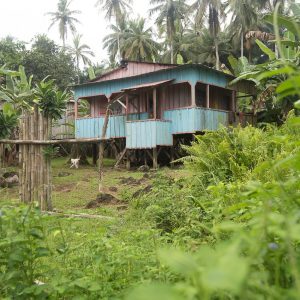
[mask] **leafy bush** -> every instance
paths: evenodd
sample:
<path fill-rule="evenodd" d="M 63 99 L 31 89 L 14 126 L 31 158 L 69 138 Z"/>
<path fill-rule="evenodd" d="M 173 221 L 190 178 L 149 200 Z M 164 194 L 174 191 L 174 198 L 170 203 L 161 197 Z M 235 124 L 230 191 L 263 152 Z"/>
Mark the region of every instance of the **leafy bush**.
<path fill-rule="evenodd" d="M 143 211 L 145 218 L 150 219 L 156 227 L 165 230 L 163 219 L 174 225 L 167 238 L 177 247 L 159 251 L 159 257 L 163 266 L 168 266 L 175 276 L 175 282 L 170 285 L 151 285 L 145 288 L 138 288 L 128 295 L 128 299 L 257 299 L 297 299 L 300 291 L 300 250 L 299 246 L 300 214 L 300 141 L 299 119 L 292 114 L 282 128 L 270 127 L 265 129 L 249 128 L 224 129 L 198 137 L 191 147 L 185 149 L 192 155 L 184 161 L 191 175 L 180 183 L 160 180 L 156 184 L 151 193 L 135 201 L 136 209 Z"/>

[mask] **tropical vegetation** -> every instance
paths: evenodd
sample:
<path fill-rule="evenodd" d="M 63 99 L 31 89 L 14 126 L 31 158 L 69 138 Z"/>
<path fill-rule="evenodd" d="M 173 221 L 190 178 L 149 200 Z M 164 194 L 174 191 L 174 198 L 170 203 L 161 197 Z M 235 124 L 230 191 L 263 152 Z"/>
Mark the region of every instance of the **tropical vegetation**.
<path fill-rule="evenodd" d="M 114 170 L 108 165 L 111 176 L 106 183 L 111 190 L 118 190 L 118 209 L 108 206 L 87 210 L 91 187 L 97 186 L 96 170 L 88 166 L 77 171 L 65 169 L 71 173 L 62 178 L 63 162 L 58 158 L 53 161 L 55 189 L 54 203 L 64 212 L 56 211 L 59 216 L 42 214 L 34 205 L 24 207 L 13 201 L 18 194 L 18 189 L 0 190 L 0 299 L 124 299 L 128 300 L 269 299 L 298 299 L 300 292 L 300 99 L 300 67 L 299 62 L 300 6 L 289 1 L 197 1 L 190 6 L 183 0 L 153 0 L 152 15 L 156 17 L 157 28 L 149 28 L 143 18 L 129 20 L 127 12 L 131 3 L 124 0 L 98 1 L 99 6 L 107 10 L 107 17 L 114 20 L 112 31 L 105 39 L 104 46 L 108 49 L 112 64 L 119 54 L 122 58 L 165 62 L 196 63 L 201 62 L 236 76 L 232 84 L 243 79 L 252 80 L 258 91 L 258 98 L 239 97 L 239 106 L 258 115 L 258 126 L 220 128 L 216 131 L 196 136 L 190 146 L 182 147 L 187 155 L 176 162 L 178 169 L 144 173 Z M 0 41 L 0 61 L 7 65 L 0 68 L 0 139 L 13 135 L 21 111 L 36 106 L 45 114 L 55 119 L 60 118 L 69 95 L 68 91 L 60 88 L 55 73 L 50 77 L 39 78 L 43 74 L 38 54 L 53 47 L 55 55 L 49 55 L 49 60 L 60 55 L 72 67 L 74 79 L 82 61 L 88 65 L 91 52 L 87 45 L 81 48 L 80 36 L 76 36 L 78 52 L 59 47 L 42 35 L 37 46 L 27 51 L 22 42 L 8 38 Z M 226 26 L 225 13 L 230 12 L 233 25 Z M 84 217 L 78 219 L 76 201 L 80 202 L 80 212 L 85 211 Z M 26 65 L 28 54 L 36 58 Z M 124 179 L 135 184 L 123 185 Z M 104 68 L 99 64 L 100 73 Z"/>

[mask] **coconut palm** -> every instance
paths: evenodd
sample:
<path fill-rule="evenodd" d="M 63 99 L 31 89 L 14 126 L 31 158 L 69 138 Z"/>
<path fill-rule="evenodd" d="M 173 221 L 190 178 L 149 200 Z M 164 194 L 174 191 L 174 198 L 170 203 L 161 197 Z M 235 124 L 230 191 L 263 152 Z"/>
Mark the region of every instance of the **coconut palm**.
<path fill-rule="evenodd" d="M 216 59 L 215 66 L 218 71 L 220 68 L 219 48 L 218 39 L 218 35 L 220 31 L 220 25 L 221 19 L 225 17 L 224 10 L 225 8 L 221 0 L 196 0 L 191 6 L 191 11 L 196 11 L 195 22 L 196 26 L 198 30 L 203 28 L 204 21 L 207 21 L 211 37 L 213 37 L 215 45 L 214 50 Z"/>
<path fill-rule="evenodd" d="M 106 12 L 106 19 L 111 20 L 114 16 L 116 23 L 117 26 L 120 26 L 123 21 L 124 21 L 124 17 L 126 14 L 131 8 L 130 4 L 132 3 L 132 0 L 97 0 L 96 5 Z"/>
<path fill-rule="evenodd" d="M 154 14 L 158 14 L 156 21 L 157 25 L 161 27 L 163 26 L 165 27 L 165 31 L 167 35 L 167 40 L 170 48 L 171 58 L 171 63 L 174 63 L 174 36 L 176 32 L 176 22 L 179 22 L 184 19 L 187 11 L 187 6 L 184 0 L 151 0 L 150 3 L 151 5 L 155 5 L 150 11 L 150 15 Z"/>
<path fill-rule="evenodd" d="M 240 37 L 240 53 L 242 58 L 244 55 L 244 43 L 245 35 L 248 31 L 252 31 L 259 30 L 260 21 L 259 14 L 259 5 L 255 1 L 251 0 L 229 0 L 228 3 L 229 12 L 233 13 L 232 14 L 231 27 L 231 31 L 236 35 Z"/>
<path fill-rule="evenodd" d="M 145 18 L 138 18 L 140 19 L 130 21 L 129 24 L 128 29 L 125 35 L 126 37 L 124 45 L 125 54 L 126 58 L 134 60 L 142 61 L 153 61 L 157 56 L 160 49 L 160 44 L 156 42 L 152 39 L 152 28 L 145 28 Z"/>
<path fill-rule="evenodd" d="M 197 62 L 210 66 L 216 65 L 217 61 L 219 62 L 225 63 L 228 57 L 232 52 L 230 40 L 230 37 L 227 31 L 220 31 L 217 38 L 213 35 L 209 29 L 203 29 L 201 34 L 198 38 L 198 42 L 195 46 L 195 50 L 194 50 L 197 54 Z M 218 47 L 218 52 L 214 49 L 217 41 Z"/>
<path fill-rule="evenodd" d="M 74 56 L 76 63 L 78 75 L 78 83 L 80 83 L 80 62 L 81 60 L 84 64 L 85 65 L 91 65 L 91 61 L 89 57 L 93 57 L 94 55 L 89 46 L 85 44 L 82 44 L 81 41 L 82 35 L 78 34 L 77 33 L 74 37 L 73 42 L 73 48 L 70 48 L 70 53 Z"/>
<path fill-rule="evenodd" d="M 70 10 L 69 6 L 71 5 L 72 0 L 68 1 L 69 0 L 59 0 L 56 12 L 50 12 L 46 14 L 51 16 L 51 23 L 49 27 L 49 29 L 53 27 L 54 25 L 58 23 L 60 38 L 62 39 L 63 43 L 63 48 L 65 48 L 65 44 L 67 37 L 68 29 L 70 29 L 73 34 L 76 30 L 75 23 L 79 23 L 78 19 L 73 16 L 82 12 L 78 10 Z"/>
<path fill-rule="evenodd" d="M 111 33 L 105 36 L 103 40 L 103 48 L 107 50 L 110 55 L 109 58 L 110 58 L 110 62 L 114 62 L 118 57 L 117 61 L 118 60 L 125 57 L 125 46 L 124 46 L 126 38 L 126 33 L 128 29 L 128 25 L 124 22 L 123 22 L 119 25 L 115 25 L 113 24 L 109 26 Z"/>

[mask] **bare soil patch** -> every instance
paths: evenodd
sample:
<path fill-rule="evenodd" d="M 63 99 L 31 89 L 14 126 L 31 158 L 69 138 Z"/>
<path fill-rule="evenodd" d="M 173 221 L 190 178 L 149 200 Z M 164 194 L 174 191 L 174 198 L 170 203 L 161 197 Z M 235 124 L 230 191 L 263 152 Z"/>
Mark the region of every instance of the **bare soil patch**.
<path fill-rule="evenodd" d="M 89 209 L 91 208 L 95 208 L 103 206 L 110 205 L 124 206 L 124 203 L 112 195 L 111 194 L 103 193 L 99 195 L 98 195 L 96 199 L 89 202 L 85 207 L 85 208 Z"/>

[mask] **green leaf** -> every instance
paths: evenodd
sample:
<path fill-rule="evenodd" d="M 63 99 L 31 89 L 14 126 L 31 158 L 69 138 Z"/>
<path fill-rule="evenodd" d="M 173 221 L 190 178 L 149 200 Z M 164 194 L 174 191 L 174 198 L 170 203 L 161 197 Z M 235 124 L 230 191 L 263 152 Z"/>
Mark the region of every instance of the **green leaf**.
<path fill-rule="evenodd" d="M 278 15 L 277 14 L 278 25 L 283 27 L 285 28 L 299 38 L 300 36 L 300 28 L 298 24 L 293 20 L 291 18 Z M 266 15 L 264 18 L 265 21 L 273 25 L 274 20 L 274 16 L 272 15 Z"/>
<path fill-rule="evenodd" d="M 267 55 L 268 55 L 270 60 L 275 60 L 276 58 L 276 54 L 263 43 L 260 40 L 256 39 L 256 43 L 263 52 Z"/>
<path fill-rule="evenodd" d="M 185 300 L 186 298 L 178 292 L 172 287 L 168 285 L 157 284 L 154 284 L 144 287 L 142 286 L 135 289 L 124 299 L 128 300 Z"/>
<path fill-rule="evenodd" d="M 269 78 L 275 76 L 284 74 L 288 74 L 294 71 L 294 69 L 293 68 L 289 66 L 286 66 L 281 68 L 269 71 L 267 71 L 263 72 L 256 77 L 256 80 L 260 81 L 266 78 Z"/>
<path fill-rule="evenodd" d="M 167 249 L 163 250 L 159 250 L 159 256 L 162 262 L 169 266 L 174 272 L 187 276 L 188 276 L 198 271 L 198 268 L 197 263 L 191 254 L 187 254 L 183 252 L 173 249 Z"/>

